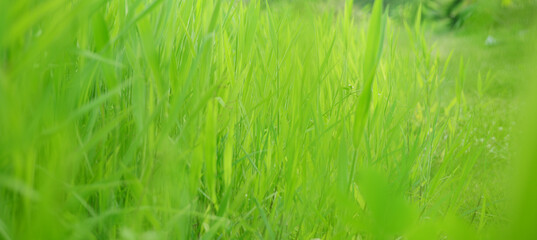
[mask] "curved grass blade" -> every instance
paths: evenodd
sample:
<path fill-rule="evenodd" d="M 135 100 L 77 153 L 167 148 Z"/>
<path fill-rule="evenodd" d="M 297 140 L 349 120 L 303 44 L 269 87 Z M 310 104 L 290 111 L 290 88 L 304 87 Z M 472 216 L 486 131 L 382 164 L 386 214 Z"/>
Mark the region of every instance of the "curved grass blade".
<path fill-rule="evenodd" d="M 372 85 L 380 58 L 383 45 L 384 32 L 386 24 L 386 16 L 382 16 L 382 0 L 377 0 L 374 4 L 367 34 L 367 39 L 363 67 L 363 75 L 364 85 L 362 93 L 359 97 L 356 109 L 354 126 L 353 131 L 353 142 L 356 149 L 359 145 L 369 110 L 371 99 L 371 91 Z"/>

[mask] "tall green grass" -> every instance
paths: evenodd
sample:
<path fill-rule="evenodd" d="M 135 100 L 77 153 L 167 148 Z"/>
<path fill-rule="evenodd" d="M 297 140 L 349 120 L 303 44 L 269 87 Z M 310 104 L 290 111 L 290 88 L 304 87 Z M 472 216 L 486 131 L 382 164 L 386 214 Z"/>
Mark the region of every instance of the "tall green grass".
<path fill-rule="evenodd" d="M 4 239 L 311 239 L 432 239 L 436 238 L 469 239 L 487 231 L 489 223 L 501 221 L 502 213 L 488 207 L 501 200 L 486 194 L 483 181 L 474 181 L 479 163 L 488 159 L 490 136 L 497 136 L 499 126 L 508 129 L 496 114 L 491 117 L 485 100 L 474 101 L 473 91 L 465 87 L 467 65 L 461 61 L 459 71 L 451 71 L 450 60 L 437 57 L 423 35 L 419 20 L 403 29 L 383 14 L 382 1 L 376 1 L 369 20 L 357 18 L 351 1 L 346 1 L 344 9 L 305 2 L 269 4 L 263 1 L 183 0 L 126 1 L 21 0 L 0 2 L 0 235 Z M 490 78 L 482 78 L 485 87 Z"/>

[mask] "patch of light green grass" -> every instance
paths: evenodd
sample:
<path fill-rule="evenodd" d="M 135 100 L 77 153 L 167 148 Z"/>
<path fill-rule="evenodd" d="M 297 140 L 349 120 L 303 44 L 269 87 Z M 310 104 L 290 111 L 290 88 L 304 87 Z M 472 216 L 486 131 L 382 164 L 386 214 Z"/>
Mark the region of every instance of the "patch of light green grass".
<path fill-rule="evenodd" d="M 268 4 L 262 1 L 185 0 L 125 1 L 21 0 L 14 3 L 0 2 L 0 237 L 7 239 L 215 239 L 289 239 L 395 239 L 400 237 L 422 239 L 443 238 L 458 239 L 475 237 L 488 223 L 489 206 L 498 199 L 484 198 L 481 191 L 470 191 L 475 166 L 488 149 L 479 139 L 482 133 L 472 130 L 495 122 L 496 115 L 483 115 L 480 101 L 472 101 L 467 86 L 467 70 L 473 63 L 461 62 L 452 72 L 450 63 L 435 54 L 423 35 L 419 21 L 405 31 L 385 15 L 378 0 L 368 23 L 356 20 L 350 0 L 342 11 L 337 6 L 325 5 L 321 8 L 310 2 Z"/>

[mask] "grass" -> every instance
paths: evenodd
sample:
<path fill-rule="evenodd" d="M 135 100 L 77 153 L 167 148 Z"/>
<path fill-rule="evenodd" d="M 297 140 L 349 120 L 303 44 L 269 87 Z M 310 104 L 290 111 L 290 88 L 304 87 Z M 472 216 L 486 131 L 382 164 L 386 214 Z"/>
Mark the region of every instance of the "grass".
<path fill-rule="evenodd" d="M 490 159 L 510 160 L 509 134 L 514 126 L 487 92 L 496 81 L 484 72 L 477 81 L 471 73 L 475 63 L 437 53 L 423 33 L 420 21 L 403 27 L 383 13 L 382 1 L 377 1 L 368 20 L 355 17 L 352 1 L 346 1 L 344 8 L 301 1 L 269 4 L 262 1 L 169 0 L 131 1 L 20 0 L 15 3 L 0 0 L 0 236 L 4 239 L 301 239 L 443 239 L 497 238 L 496 232 L 512 234 L 507 228 L 498 230 L 497 226 L 518 219 L 520 237 L 531 237 L 532 212 L 519 211 L 511 218 L 504 207 L 505 191 L 492 191 L 489 182 L 499 179 Z M 520 198 L 516 206 L 531 209 L 532 194 Z M 520 179 L 521 193 L 531 193 L 530 177 Z"/>

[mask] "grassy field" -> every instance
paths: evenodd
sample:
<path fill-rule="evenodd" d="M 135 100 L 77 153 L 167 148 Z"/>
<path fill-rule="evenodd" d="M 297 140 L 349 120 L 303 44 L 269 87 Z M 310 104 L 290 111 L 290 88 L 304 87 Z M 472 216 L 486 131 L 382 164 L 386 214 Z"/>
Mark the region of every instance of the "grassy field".
<path fill-rule="evenodd" d="M 473 33 L 447 34 L 428 33 L 418 14 L 415 20 L 404 23 L 390 18 L 379 0 L 366 12 L 349 1 L 339 4 L 314 3 L 307 1 L 268 3 L 264 1 L 184 0 L 123 1 L 115 0 L 80 1 L 76 0 L 0 0 L 0 239 L 446 239 L 530 239 L 536 234 L 537 214 L 535 181 L 537 129 L 533 126 L 532 99 L 524 100 L 533 79 L 532 59 L 531 28 L 522 28 L 528 36 L 514 41 L 508 26 Z M 480 46 L 491 33 L 508 39 L 495 48 Z"/>

